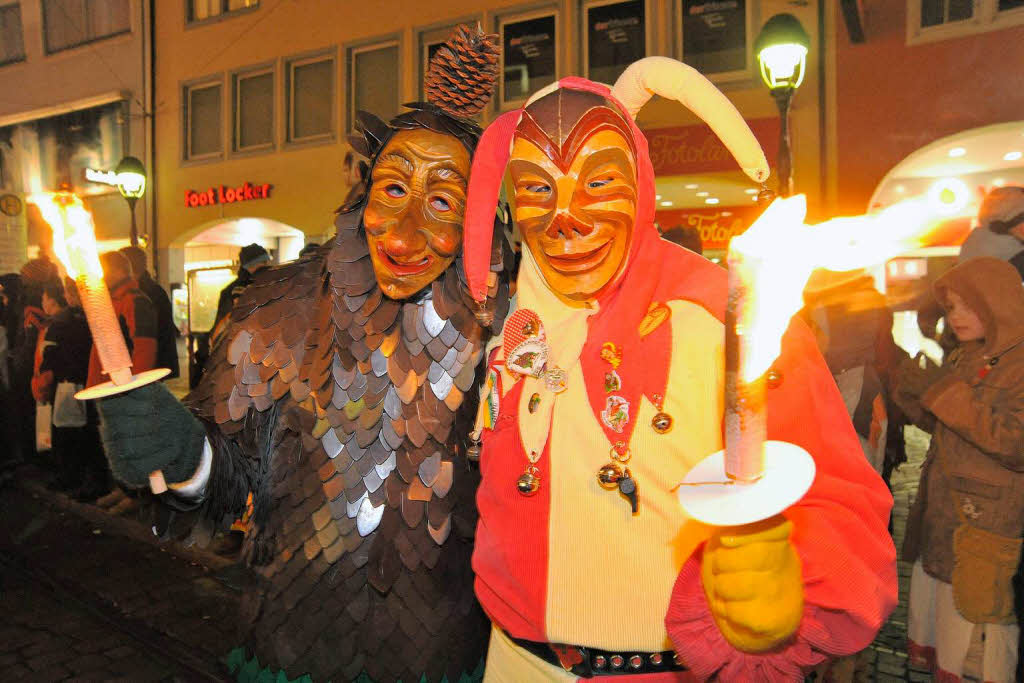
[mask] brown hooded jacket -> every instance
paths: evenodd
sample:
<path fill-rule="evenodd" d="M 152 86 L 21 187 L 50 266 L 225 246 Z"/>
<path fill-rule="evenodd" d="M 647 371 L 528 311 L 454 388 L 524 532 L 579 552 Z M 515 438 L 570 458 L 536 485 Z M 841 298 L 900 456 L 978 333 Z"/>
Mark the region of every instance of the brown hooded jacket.
<path fill-rule="evenodd" d="M 1024 527 L 1024 320 L 1024 292 L 1018 272 L 1005 261 L 988 257 L 969 260 L 948 272 L 934 283 L 937 299 L 948 309 L 950 291 L 957 293 L 981 319 L 986 334 L 982 340 L 962 344 L 948 358 L 943 376 L 923 393 L 919 405 L 937 418 L 931 446 L 921 477 L 921 485 L 909 517 L 903 559 L 912 561 L 920 555 L 926 573 L 950 583 L 954 566 L 953 535 L 962 523 L 1011 539 L 1021 538 Z"/>

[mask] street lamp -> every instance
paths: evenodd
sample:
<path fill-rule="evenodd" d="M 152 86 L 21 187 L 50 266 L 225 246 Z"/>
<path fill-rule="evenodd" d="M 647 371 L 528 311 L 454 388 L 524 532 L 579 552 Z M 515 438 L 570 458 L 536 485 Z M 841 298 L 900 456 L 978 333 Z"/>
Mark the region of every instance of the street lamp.
<path fill-rule="evenodd" d="M 122 159 L 115 170 L 118 189 L 129 205 L 131 220 L 130 242 L 132 246 L 138 246 L 138 236 L 134 209 L 136 201 L 144 194 L 146 183 L 145 167 L 140 160 L 132 156 L 127 156 Z"/>
<path fill-rule="evenodd" d="M 780 112 L 780 141 L 777 164 L 779 195 L 788 196 L 792 193 L 792 158 L 789 137 L 789 111 L 791 99 L 795 91 L 803 81 L 806 70 L 806 59 L 810 43 L 810 38 L 800 23 L 793 15 L 787 13 L 773 16 L 764 26 L 755 43 L 755 48 L 762 78 L 770 90 Z"/>

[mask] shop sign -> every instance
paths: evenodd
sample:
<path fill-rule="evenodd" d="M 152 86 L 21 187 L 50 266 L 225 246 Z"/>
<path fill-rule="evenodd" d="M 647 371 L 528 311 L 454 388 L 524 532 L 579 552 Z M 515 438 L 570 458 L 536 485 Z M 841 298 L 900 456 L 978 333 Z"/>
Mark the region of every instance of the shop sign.
<path fill-rule="evenodd" d="M 740 171 L 738 165 L 727 148 L 707 125 L 694 125 L 690 126 L 652 129 L 644 131 L 648 140 L 651 161 L 656 175 L 682 175 L 726 171 Z M 777 158 L 779 130 L 779 118 L 762 118 L 746 121 L 771 163 Z"/>
<path fill-rule="evenodd" d="M 114 171 L 89 168 L 85 168 L 84 173 L 85 181 L 113 186 L 118 185 L 118 174 Z"/>
<path fill-rule="evenodd" d="M 186 208 L 192 208 L 217 204 L 228 204 L 237 202 L 269 198 L 270 192 L 273 186 L 269 184 L 254 184 L 247 182 L 237 187 L 220 185 L 198 192 L 190 189 L 185 191 L 185 204 Z"/>
<path fill-rule="evenodd" d="M 756 206 L 735 206 L 710 209 L 685 209 L 656 212 L 656 221 L 663 232 L 677 226 L 686 226 L 696 228 L 699 232 L 704 250 L 725 250 L 731 238 L 744 232 L 760 214 L 760 208 Z"/>

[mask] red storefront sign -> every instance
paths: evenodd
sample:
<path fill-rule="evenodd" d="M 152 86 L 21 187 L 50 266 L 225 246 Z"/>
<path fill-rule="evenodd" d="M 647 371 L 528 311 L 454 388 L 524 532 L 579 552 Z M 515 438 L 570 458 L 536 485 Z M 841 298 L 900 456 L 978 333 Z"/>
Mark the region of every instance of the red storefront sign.
<path fill-rule="evenodd" d="M 757 218 L 762 210 L 751 201 L 752 206 L 718 207 L 711 209 L 688 209 L 657 211 L 655 219 L 662 231 L 678 226 L 688 226 L 698 229 L 704 250 L 725 250 L 731 237 L 743 233 Z"/>
<path fill-rule="evenodd" d="M 198 192 L 190 189 L 185 191 L 185 207 L 192 208 L 217 204 L 225 204 L 253 200 L 269 198 L 270 192 L 273 186 L 269 184 L 254 184 L 246 182 L 242 185 L 235 187 L 221 185 Z"/>
<path fill-rule="evenodd" d="M 740 170 L 737 163 L 728 150 L 706 124 L 645 130 L 655 175 L 684 175 L 702 173 Z M 763 118 L 746 121 L 763 149 L 770 164 L 774 165 L 778 150 L 780 125 L 778 118 Z"/>

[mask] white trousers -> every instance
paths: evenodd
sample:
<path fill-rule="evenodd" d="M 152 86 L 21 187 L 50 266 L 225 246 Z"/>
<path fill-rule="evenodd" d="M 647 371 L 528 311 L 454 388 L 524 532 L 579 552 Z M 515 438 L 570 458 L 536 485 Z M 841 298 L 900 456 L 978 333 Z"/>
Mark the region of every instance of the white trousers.
<path fill-rule="evenodd" d="M 966 674 L 988 683 L 1013 683 L 1015 679 L 1019 627 L 1014 624 L 975 624 L 963 618 L 954 604 L 952 585 L 927 575 L 919 559 L 913 566 L 909 596 L 908 639 L 913 645 L 934 650 L 937 668 L 945 673 L 962 678 Z M 980 661 L 979 671 L 965 670 L 972 639 L 979 635 L 982 646 Z M 981 634 L 974 633 L 977 628 Z"/>

